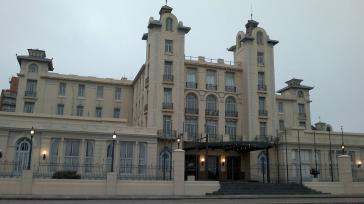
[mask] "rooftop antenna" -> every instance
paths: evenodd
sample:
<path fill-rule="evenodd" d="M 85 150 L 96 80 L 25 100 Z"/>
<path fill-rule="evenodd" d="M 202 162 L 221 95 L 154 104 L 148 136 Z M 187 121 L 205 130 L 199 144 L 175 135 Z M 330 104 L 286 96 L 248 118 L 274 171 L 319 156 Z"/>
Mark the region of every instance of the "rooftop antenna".
<path fill-rule="evenodd" d="M 166 6 L 168 4 L 168 0 L 164 0 L 166 1 Z"/>
<path fill-rule="evenodd" d="M 251 4 L 251 20 L 253 20 L 253 10 L 252 1 Z"/>

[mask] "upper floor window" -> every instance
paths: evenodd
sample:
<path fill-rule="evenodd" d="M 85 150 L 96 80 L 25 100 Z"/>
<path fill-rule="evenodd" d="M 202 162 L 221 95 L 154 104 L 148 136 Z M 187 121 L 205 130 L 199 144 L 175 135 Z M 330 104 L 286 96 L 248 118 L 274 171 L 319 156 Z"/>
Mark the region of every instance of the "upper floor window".
<path fill-rule="evenodd" d="M 259 97 L 259 109 L 260 111 L 264 111 L 265 109 L 265 97 Z"/>
<path fill-rule="evenodd" d="M 197 139 L 198 133 L 198 123 L 197 119 L 193 118 L 186 118 L 185 123 L 185 131 L 187 134 L 187 136 L 189 140 L 193 140 Z"/>
<path fill-rule="evenodd" d="M 299 98 L 303 98 L 304 96 L 304 95 L 303 91 L 299 90 L 297 93 L 297 94 Z"/>
<path fill-rule="evenodd" d="M 257 44 L 259 45 L 263 45 L 263 33 L 260 31 L 258 31 L 257 34 Z"/>
<path fill-rule="evenodd" d="M 37 65 L 33 63 L 33 64 L 30 65 L 28 71 L 28 72 L 33 73 L 37 73 L 38 71 L 38 66 Z"/>
<path fill-rule="evenodd" d="M 298 104 L 299 112 L 299 114 L 304 114 L 305 113 L 305 109 L 304 104 Z"/>
<path fill-rule="evenodd" d="M 172 103 L 172 89 L 170 88 L 164 88 L 164 103 Z"/>
<path fill-rule="evenodd" d="M 33 80 L 29 79 L 27 81 L 26 87 L 25 96 L 29 96 L 36 97 L 37 84 L 37 80 Z"/>
<path fill-rule="evenodd" d="M 186 109 L 186 113 L 194 113 L 196 114 L 198 110 L 198 103 L 196 95 L 192 93 L 189 93 L 186 97 L 185 101 Z"/>
<path fill-rule="evenodd" d="M 260 66 L 264 66 L 264 53 L 262 52 L 257 52 L 257 64 Z"/>
<path fill-rule="evenodd" d="M 279 130 L 283 131 L 284 129 L 285 131 L 285 125 L 284 120 L 279 120 Z"/>
<path fill-rule="evenodd" d="M 97 86 L 97 97 L 98 99 L 102 99 L 103 97 L 103 93 L 104 87 L 102 86 Z"/>
<path fill-rule="evenodd" d="M 64 104 L 58 104 L 57 107 L 57 115 L 63 115 L 64 113 Z"/>
<path fill-rule="evenodd" d="M 168 53 L 173 53 L 173 41 L 171 40 L 165 40 L 165 52 Z"/>
<path fill-rule="evenodd" d="M 84 97 L 85 95 L 85 85 L 83 84 L 79 84 L 78 89 L 78 96 L 80 97 Z"/>
<path fill-rule="evenodd" d="M 168 137 L 172 137 L 172 120 L 171 116 L 164 115 L 163 118 L 163 136 Z"/>
<path fill-rule="evenodd" d="M 58 95 L 61 96 L 65 96 L 66 92 L 66 83 L 61 82 L 59 85 L 59 90 Z"/>
<path fill-rule="evenodd" d="M 122 88 L 118 87 L 116 88 L 115 89 L 115 97 L 114 95 L 115 100 L 120 100 L 121 98 L 121 89 Z"/>
<path fill-rule="evenodd" d="M 228 97 L 227 98 L 225 104 L 225 116 L 230 117 L 234 117 L 238 116 L 236 114 L 236 101 L 234 97 L 230 96 Z"/>
<path fill-rule="evenodd" d="M 33 113 L 34 111 L 34 107 L 35 103 L 33 102 L 25 102 L 24 105 L 24 112 L 27 113 Z"/>
<path fill-rule="evenodd" d="M 266 136 L 267 134 L 267 126 L 266 122 L 260 122 L 260 135 L 262 136 Z"/>
<path fill-rule="evenodd" d="M 97 107 L 96 110 L 96 117 L 101 118 L 102 116 L 102 107 Z"/>
<path fill-rule="evenodd" d="M 170 61 L 165 61 L 164 70 L 163 81 L 173 81 L 173 71 L 172 66 L 174 64 Z"/>
<path fill-rule="evenodd" d="M 231 141 L 235 141 L 236 139 L 236 130 L 237 126 L 236 121 L 226 121 L 225 124 L 225 134 L 229 135 L 230 142 Z"/>
<path fill-rule="evenodd" d="M 278 102 L 278 112 L 283 113 L 283 109 L 284 111 L 283 106 L 283 102 Z"/>
<path fill-rule="evenodd" d="M 216 96 L 215 96 L 211 94 L 207 96 L 206 101 L 206 111 L 209 112 L 213 112 L 217 110 L 217 100 Z"/>
<path fill-rule="evenodd" d="M 209 90 L 217 90 L 217 80 L 216 71 L 212 70 L 207 70 L 206 77 L 206 89 Z"/>
<path fill-rule="evenodd" d="M 173 29 L 173 22 L 172 17 L 171 19 L 170 17 L 166 19 L 166 31 L 171 31 L 172 33 Z"/>
<path fill-rule="evenodd" d="M 186 87 L 189 88 L 197 88 L 196 77 L 196 69 L 193 69 L 189 68 L 188 70 L 187 68 L 186 75 Z"/>
<path fill-rule="evenodd" d="M 113 118 L 120 118 L 120 108 L 115 108 L 113 114 Z"/>
<path fill-rule="evenodd" d="M 83 116 L 83 111 L 84 107 L 82 105 L 78 105 L 76 111 L 76 115 L 79 116 Z"/>
<path fill-rule="evenodd" d="M 226 73 L 225 74 L 225 91 L 231 92 L 235 92 L 236 91 L 235 82 L 235 74 L 232 72 L 228 72 Z"/>

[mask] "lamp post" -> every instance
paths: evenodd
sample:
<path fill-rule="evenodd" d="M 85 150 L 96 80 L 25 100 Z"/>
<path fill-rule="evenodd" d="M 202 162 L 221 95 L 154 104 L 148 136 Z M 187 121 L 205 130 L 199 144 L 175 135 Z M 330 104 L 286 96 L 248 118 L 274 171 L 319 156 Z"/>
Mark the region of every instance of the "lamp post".
<path fill-rule="evenodd" d="M 287 183 L 289 183 L 289 179 L 288 168 L 288 155 L 287 140 L 287 130 L 286 127 L 284 131 L 285 137 L 285 150 L 286 156 L 285 154 L 286 166 L 286 179 Z"/>
<path fill-rule="evenodd" d="M 312 172 L 314 176 L 314 178 L 317 178 L 318 176 L 318 172 L 319 174 L 318 170 L 317 157 L 316 141 L 316 138 L 315 131 L 313 132 L 314 134 L 314 148 L 315 164 L 315 170 Z"/>
<path fill-rule="evenodd" d="M 27 169 L 30 170 L 31 168 L 31 161 L 32 155 L 33 137 L 35 133 L 34 127 L 32 127 L 30 131 L 31 139 L 30 144 L 29 155 Z"/>
<path fill-rule="evenodd" d="M 301 153 L 301 147 L 300 140 L 300 136 L 299 131 L 301 130 L 297 130 L 298 142 L 298 147 L 299 161 L 300 177 L 300 184 L 302 184 L 302 168 Z"/>
<path fill-rule="evenodd" d="M 342 155 L 346 154 L 345 153 L 345 149 L 343 137 L 343 126 L 341 126 L 341 130 L 342 142 L 341 147 L 342 151 Z"/>
<path fill-rule="evenodd" d="M 114 153 L 115 141 L 117 136 L 115 132 L 115 130 L 112 136 L 113 141 L 112 148 L 112 155 L 111 168 L 111 172 L 115 171 L 114 170 Z"/>
<path fill-rule="evenodd" d="M 331 180 L 333 183 L 333 171 L 332 156 L 332 151 L 331 136 L 331 129 L 332 128 L 328 127 L 325 129 L 328 131 L 329 135 L 329 151 L 330 167 L 330 172 Z"/>
<path fill-rule="evenodd" d="M 181 135 L 177 138 L 178 149 L 180 149 Z"/>

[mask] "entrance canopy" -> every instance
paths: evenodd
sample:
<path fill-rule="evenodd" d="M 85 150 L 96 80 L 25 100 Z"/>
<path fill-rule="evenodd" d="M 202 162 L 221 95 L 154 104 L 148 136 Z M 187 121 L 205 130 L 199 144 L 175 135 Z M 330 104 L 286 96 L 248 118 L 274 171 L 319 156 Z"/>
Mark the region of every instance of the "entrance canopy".
<path fill-rule="evenodd" d="M 231 151 L 236 151 L 240 153 L 253 151 L 265 149 L 270 148 L 272 147 L 274 143 L 270 142 L 262 141 L 241 141 L 221 142 L 209 142 L 208 144 L 205 142 L 191 142 L 185 141 L 184 144 L 184 150 L 192 150 L 196 149 L 200 150 L 206 148 L 206 146 L 210 149 L 222 149 L 226 151 L 233 150 Z"/>

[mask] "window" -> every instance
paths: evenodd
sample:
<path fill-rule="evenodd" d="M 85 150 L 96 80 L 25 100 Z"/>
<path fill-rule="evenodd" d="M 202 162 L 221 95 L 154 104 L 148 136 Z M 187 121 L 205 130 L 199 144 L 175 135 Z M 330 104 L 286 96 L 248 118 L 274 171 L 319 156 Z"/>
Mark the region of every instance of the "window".
<path fill-rule="evenodd" d="M 172 32 L 173 30 L 173 22 L 172 18 L 167 18 L 166 21 L 166 31 L 168 31 Z"/>
<path fill-rule="evenodd" d="M 50 148 L 50 154 L 49 152 L 50 160 L 50 164 L 51 166 L 49 168 L 50 172 L 55 172 L 57 169 L 57 164 L 59 160 L 58 159 L 58 155 L 60 139 L 58 138 L 53 138 L 51 139 Z"/>
<path fill-rule="evenodd" d="M 36 91 L 37 89 L 37 80 L 33 80 L 29 79 L 27 81 L 25 93 L 25 96 L 36 97 L 37 93 Z"/>
<path fill-rule="evenodd" d="M 238 35 L 238 42 L 237 43 L 239 49 L 241 46 L 241 35 Z"/>
<path fill-rule="evenodd" d="M 235 82 L 235 74 L 232 72 L 226 72 L 225 75 L 225 91 L 231 92 L 235 92 L 236 91 Z"/>
<path fill-rule="evenodd" d="M 260 31 L 258 31 L 257 34 L 257 44 L 259 45 L 263 45 L 263 33 Z"/>
<path fill-rule="evenodd" d="M 198 112 L 198 105 L 197 96 L 195 94 L 191 93 L 189 93 L 186 97 L 186 103 L 185 101 L 186 107 L 186 113 L 188 113 L 197 114 Z"/>
<path fill-rule="evenodd" d="M 121 100 L 121 89 L 122 88 L 119 87 L 115 88 L 115 97 L 114 95 L 115 100 Z"/>
<path fill-rule="evenodd" d="M 64 143 L 65 145 L 64 166 L 65 165 L 65 170 L 72 170 L 77 171 L 79 167 L 79 152 L 80 140 L 69 139 L 65 139 Z"/>
<path fill-rule="evenodd" d="M 196 69 L 187 69 L 186 74 L 186 87 L 189 88 L 197 88 L 196 77 Z"/>
<path fill-rule="evenodd" d="M 284 129 L 285 131 L 285 125 L 284 120 L 279 120 L 279 130 L 283 131 Z"/>
<path fill-rule="evenodd" d="M 299 121 L 299 126 L 305 128 L 306 128 L 306 122 L 304 121 Z"/>
<path fill-rule="evenodd" d="M 120 118 L 120 108 L 115 108 L 113 113 L 113 117 L 116 118 Z"/>
<path fill-rule="evenodd" d="M 216 96 L 215 96 L 211 94 L 207 96 L 206 101 L 206 112 L 208 113 L 212 112 L 216 112 L 217 110 L 217 100 Z"/>
<path fill-rule="evenodd" d="M 260 111 L 264 111 L 265 109 L 265 97 L 259 97 L 259 109 Z"/>
<path fill-rule="evenodd" d="M 173 72 L 172 68 L 173 64 L 171 61 L 165 61 L 164 70 L 163 81 L 173 81 Z"/>
<path fill-rule="evenodd" d="M 258 72 L 258 90 L 261 91 L 266 91 L 265 79 L 264 72 Z"/>
<path fill-rule="evenodd" d="M 163 180 L 167 178 L 171 179 L 172 173 L 172 167 L 171 169 L 172 164 L 171 155 L 170 151 L 166 148 L 163 150 L 162 150 L 159 156 L 159 168 L 160 168 Z"/>
<path fill-rule="evenodd" d="M 38 71 L 38 66 L 37 65 L 33 63 L 33 64 L 30 65 L 28 71 L 30 73 L 37 73 Z"/>
<path fill-rule="evenodd" d="M 257 52 L 257 64 L 260 66 L 264 66 L 264 53 L 262 52 Z"/>
<path fill-rule="evenodd" d="M 57 115 L 63 115 L 64 113 L 64 104 L 58 104 L 57 107 Z"/>
<path fill-rule="evenodd" d="M 35 103 L 33 102 L 25 102 L 24 105 L 24 113 L 33 113 L 34 111 L 34 107 Z"/>
<path fill-rule="evenodd" d="M 228 97 L 227 98 L 225 104 L 225 116 L 230 117 L 237 117 L 236 106 L 236 101 L 234 97 L 230 96 Z"/>
<path fill-rule="evenodd" d="M 76 115 L 81 117 L 82 115 L 83 117 L 83 111 L 84 107 L 82 105 L 78 105 L 76 111 Z"/>
<path fill-rule="evenodd" d="M 198 134 L 198 124 L 197 119 L 192 118 L 188 118 L 188 120 L 186 117 L 185 124 L 185 132 L 186 130 L 188 140 L 193 140 L 194 142 L 197 138 Z"/>
<path fill-rule="evenodd" d="M 211 142 L 216 141 L 218 139 L 217 136 L 217 121 L 215 120 L 206 120 L 206 133 L 208 137 L 208 140 Z"/>
<path fill-rule="evenodd" d="M 96 117 L 101 118 L 102 116 L 102 107 L 97 107 L 96 110 Z"/>
<path fill-rule="evenodd" d="M 60 84 L 59 82 L 59 90 L 58 95 L 61 96 L 65 96 L 66 92 L 66 83 L 61 82 Z"/>
<path fill-rule="evenodd" d="M 122 142 L 120 145 L 120 169 L 119 167 L 120 174 L 131 174 L 133 169 L 133 159 L 134 143 L 128 142 Z"/>
<path fill-rule="evenodd" d="M 171 40 L 165 40 L 165 52 L 168 53 L 173 53 L 173 41 Z"/>
<path fill-rule="evenodd" d="M 172 103 L 172 89 L 170 88 L 164 88 L 164 103 Z"/>
<path fill-rule="evenodd" d="M 216 77 L 217 79 L 216 72 L 217 71 L 211 70 L 207 70 L 206 81 L 206 89 L 209 90 L 217 90 L 217 82 Z"/>
<path fill-rule="evenodd" d="M 85 85 L 83 84 L 79 84 L 78 89 L 78 96 L 80 97 L 84 97 L 85 95 Z"/>
<path fill-rule="evenodd" d="M 235 141 L 236 139 L 236 121 L 226 121 L 225 126 L 225 134 L 229 135 L 229 140 L 231 141 Z"/>
<path fill-rule="evenodd" d="M 146 172 L 147 156 L 147 143 L 143 142 L 139 142 L 139 154 L 138 169 L 138 173 L 141 174 L 145 174 Z"/>
<path fill-rule="evenodd" d="M 304 104 L 298 104 L 299 112 L 300 115 L 305 113 L 305 108 Z"/>
<path fill-rule="evenodd" d="M 260 122 L 260 136 L 267 136 L 267 129 L 266 122 Z"/>
<path fill-rule="evenodd" d="M 172 137 L 172 121 L 171 116 L 165 116 L 167 115 L 163 116 L 163 136 L 166 137 Z"/>
<path fill-rule="evenodd" d="M 279 113 L 283 113 L 284 109 L 283 108 L 283 102 L 278 102 L 278 111 Z"/>
<path fill-rule="evenodd" d="M 302 92 L 301 90 L 297 92 L 297 94 L 299 98 L 303 98 L 304 96 L 303 90 Z"/>
<path fill-rule="evenodd" d="M 104 87 L 102 86 L 97 86 L 97 97 L 96 95 L 97 99 L 102 99 L 103 97 L 103 93 Z"/>

